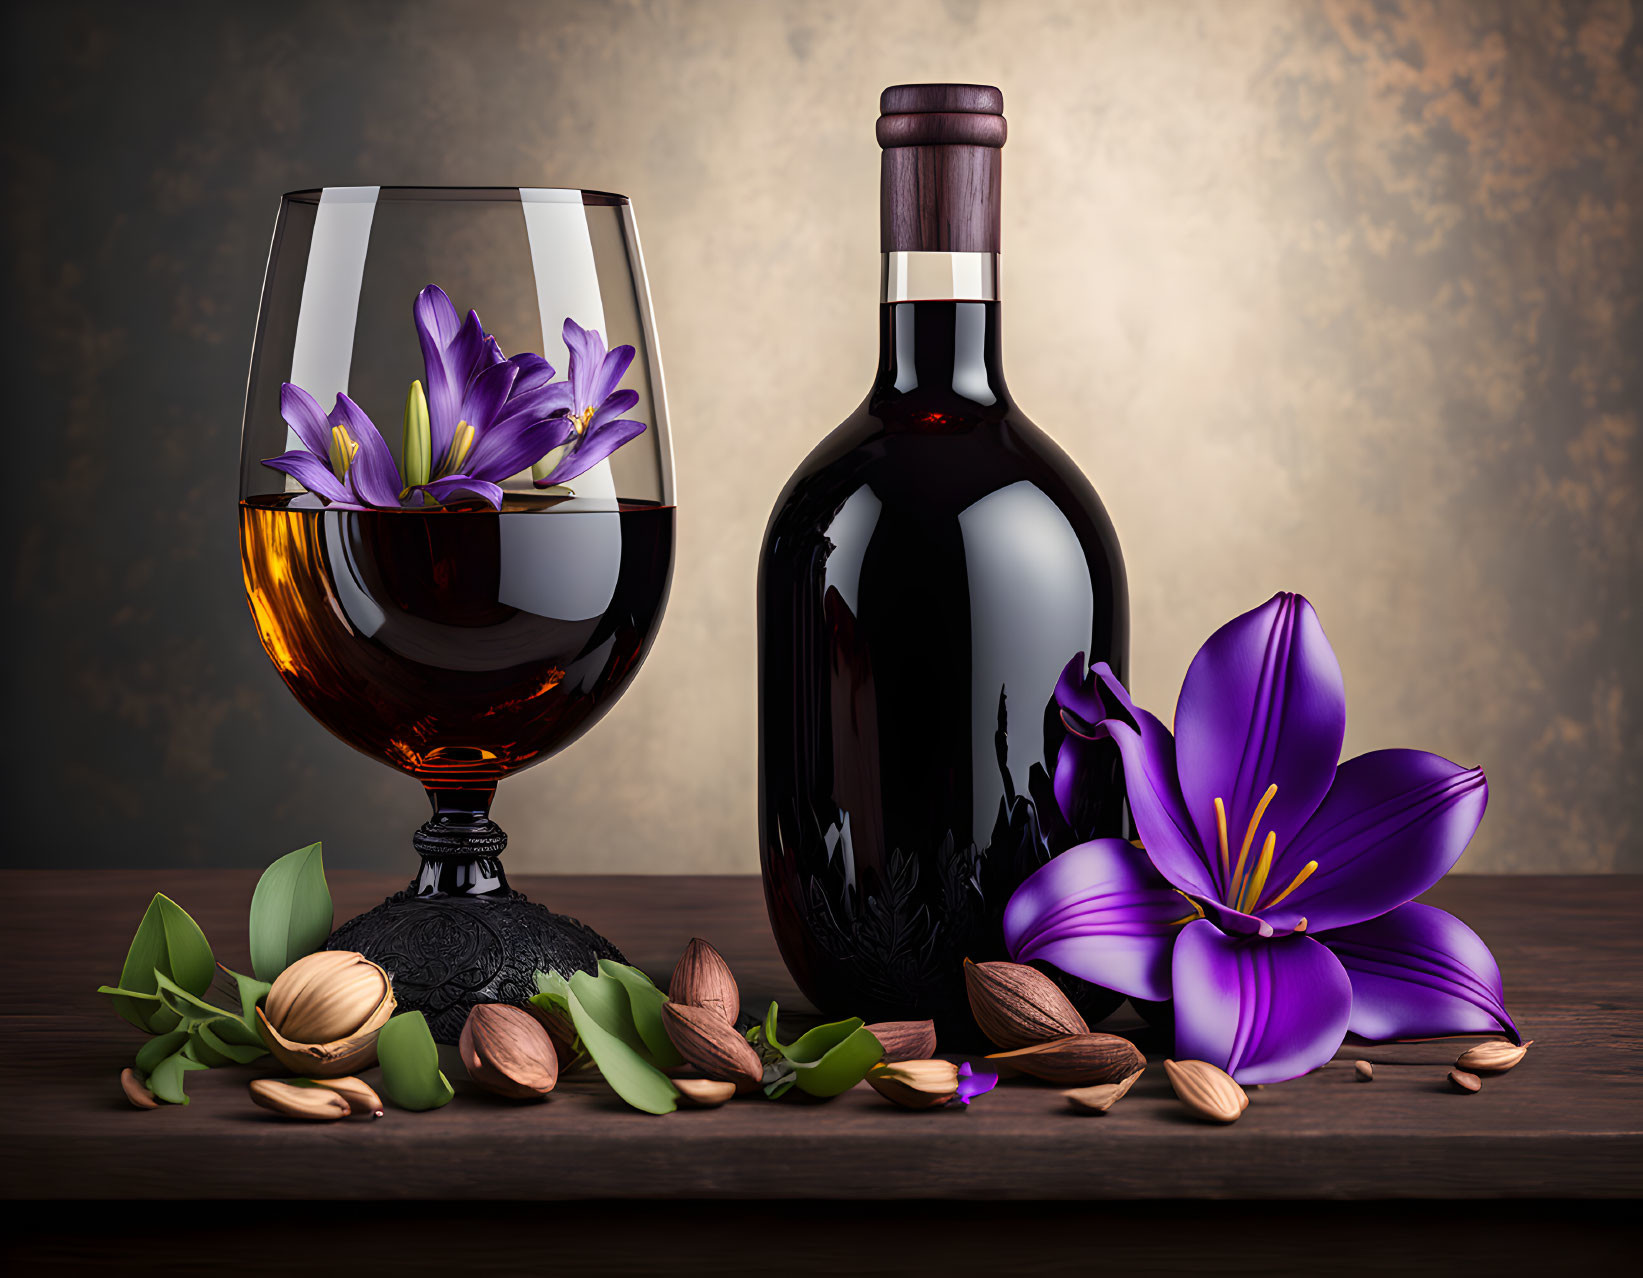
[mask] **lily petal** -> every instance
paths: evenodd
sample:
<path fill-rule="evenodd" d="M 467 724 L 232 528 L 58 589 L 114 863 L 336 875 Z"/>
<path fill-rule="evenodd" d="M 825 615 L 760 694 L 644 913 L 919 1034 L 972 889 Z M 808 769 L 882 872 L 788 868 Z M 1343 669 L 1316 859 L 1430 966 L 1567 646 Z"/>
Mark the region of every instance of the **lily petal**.
<path fill-rule="evenodd" d="M 1278 786 L 1254 838 L 1258 849 L 1265 831 L 1276 832 L 1278 847 L 1286 847 L 1322 801 L 1333 779 L 1345 730 L 1345 694 L 1340 667 L 1309 601 L 1298 595 L 1280 593 L 1262 606 L 1231 621 L 1213 634 L 1195 656 L 1183 683 L 1175 715 L 1176 743 L 1180 787 L 1204 847 L 1217 846 L 1214 799 L 1223 799 L 1234 865 L 1241 840 L 1269 785 Z"/>
<path fill-rule="evenodd" d="M 1052 859 L 1026 879 L 1007 903 L 1003 919 L 1007 948 L 1016 962 L 1043 960 L 1072 975 L 1126 995 L 1148 999 L 1169 998 L 1170 962 L 1176 923 L 1191 911 L 1186 901 L 1153 868 L 1144 852 L 1119 839 L 1100 839 L 1071 848 Z"/>
<path fill-rule="evenodd" d="M 518 367 L 506 361 L 496 363 L 478 373 L 471 381 L 461 403 L 458 420 L 467 422 L 477 436 L 489 428 L 507 400 L 518 374 Z"/>
<path fill-rule="evenodd" d="M 1078 841 L 1088 841 L 1104 829 L 1109 834 L 1120 828 L 1115 822 L 1122 812 L 1122 804 L 1115 791 L 1121 792 L 1122 779 L 1119 773 L 1116 748 L 1110 742 L 1089 740 L 1069 731 L 1058 750 L 1052 786 L 1057 808 L 1070 829 L 1078 835 Z"/>
<path fill-rule="evenodd" d="M 581 409 L 597 402 L 592 393 L 602 367 L 606 352 L 604 340 L 597 330 L 584 329 L 568 316 L 563 325 L 562 336 L 570 355 L 569 379 L 575 404 Z"/>
<path fill-rule="evenodd" d="M 1382 915 L 1430 888 L 1457 862 L 1478 827 L 1487 805 L 1487 783 L 1481 769 L 1462 767 L 1438 755 L 1416 750 L 1389 749 L 1358 756 L 1340 765 L 1333 786 L 1314 815 L 1275 860 L 1266 896 L 1274 896 L 1312 859 L 1318 868 L 1275 908 L 1261 911 L 1282 931 L 1304 915 L 1314 933 L 1346 926 Z"/>
<path fill-rule="evenodd" d="M 959 1104 L 968 1105 L 977 1097 L 993 1090 L 998 1081 L 998 1074 L 991 1072 L 976 1071 L 968 1061 L 960 1065 L 958 1073 L 958 1083 L 955 1098 Z"/>
<path fill-rule="evenodd" d="M 580 444 L 565 456 L 548 475 L 535 481 L 536 487 L 547 487 L 563 483 L 587 471 L 646 429 L 646 424 L 635 420 L 619 420 L 607 424 L 597 431 L 590 431 L 583 436 Z"/>
<path fill-rule="evenodd" d="M 574 433 L 569 418 L 553 417 L 521 424 L 521 419 L 512 419 L 507 423 L 494 423 L 477 441 L 462 466 L 463 474 L 499 483 L 527 469 L 553 449 L 564 443 Z"/>
<path fill-rule="evenodd" d="M 443 289 L 430 283 L 420 291 L 413 305 L 413 318 L 420 335 L 423 335 L 441 351 L 453 340 L 460 328 L 460 320 L 453 302 Z"/>
<path fill-rule="evenodd" d="M 444 357 L 460 393 L 464 393 L 475 374 L 481 370 L 481 361 L 491 340 L 483 328 L 476 311 L 470 309 L 462 326 L 445 350 Z"/>
<path fill-rule="evenodd" d="M 589 403 L 599 403 L 611 395 L 619 385 L 634 357 L 635 347 L 625 344 L 611 349 L 604 357 L 599 367 L 598 375 L 592 385 Z M 637 402 L 637 392 L 633 402 Z"/>
<path fill-rule="evenodd" d="M 1079 651 L 1067 664 L 1061 673 L 1054 691 L 1054 699 L 1059 709 L 1072 711 L 1086 723 L 1094 724 L 1106 717 L 1106 709 L 1101 700 L 1094 677 L 1085 673 L 1085 654 Z"/>
<path fill-rule="evenodd" d="M 622 416 L 636 405 L 639 399 L 638 393 L 629 389 L 611 393 L 598 406 L 589 422 L 588 430 L 599 427 Z"/>
<path fill-rule="evenodd" d="M 1214 868 L 1198 842 L 1197 832 L 1183 800 L 1176 773 L 1176 745 L 1167 728 L 1149 712 L 1136 710 L 1138 729 L 1115 719 L 1104 720 L 1100 727 L 1118 746 L 1123 760 L 1126 791 L 1138 833 L 1154 865 L 1176 888 L 1195 896 L 1220 897 Z"/>
<path fill-rule="evenodd" d="M 336 477 L 327 464 L 306 450 L 296 449 L 265 461 L 264 465 L 292 476 L 308 490 L 333 502 L 352 504 L 352 495 L 345 484 Z"/>
<path fill-rule="evenodd" d="M 1240 937 L 1258 936 L 1271 937 L 1275 932 L 1274 926 L 1265 919 L 1239 911 L 1212 898 L 1193 895 L 1189 898 L 1219 930 L 1229 936 Z"/>
<path fill-rule="evenodd" d="M 347 474 L 348 484 L 363 503 L 378 508 L 399 508 L 402 481 L 388 445 L 363 409 L 344 393 L 339 395 L 331 420 L 346 427 L 359 447 Z"/>
<path fill-rule="evenodd" d="M 1352 984 L 1351 1032 L 1368 1039 L 1421 1038 L 1458 1034 L 1504 1032 L 1516 1043 L 1522 1039 L 1506 1008 L 1500 970 L 1488 947 L 1467 925 L 1444 911 L 1419 903 L 1408 903 L 1371 921 L 1333 931 L 1319 938 L 1342 962 Z"/>
<path fill-rule="evenodd" d="M 311 393 L 292 383 L 282 383 L 280 398 L 281 416 L 296 434 L 305 448 L 317 458 L 324 459 L 329 456 L 331 425 L 322 407 Z"/>
<path fill-rule="evenodd" d="M 1305 935 L 1248 941 L 1229 938 L 1205 919 L 1183 927 L 1175 945 L 1172 968 L 1176 1053 L 1183 1059 L 1198 1059 L 1219 1066 L 1241 1084 L 1276 1083 L 1305 1073 L 1327 1062 L 1343 1042 L 1353 1007 L 1353 988 L 1339 959 L 1319 942 Z"/>
<path fill-rule="evenodd" d="M 517 397 L 528 391 L 536 389 L 549 383 L 555 371 L 552 365 L 543 357 L 534 353 L 527 352 L 514 356 L 512 361 L 519 369 L 518 376 L 514 384 L 513 395 Z"/>
<path fill-rule="evenodd" d="M 466 475 L 458 474 L 434 480 L 420 487 L 418 491 L 425 492 L 436 501 L 444 502 L 461 493 L 469 493 L 488 502 L 499 510 L 503 499 L 503 491 L 497 484 Z"/>
<path fill-rule="evenodd" d="M 568 383 L 560 382 L 543 385 L 522 391 L 516 379 L 513 391 L 492 424 L 493 428 L 520 422 L 539 421 L 550 417 L 566 415 L 572 406 Z"/>
<path fill-rule="evenodd" d="M 461 329 L 454 305 L 444 290 L 429 284 L 419 294 L 413 306 L 413 316 L 423 354 L 430 419 L 430 455 L 436 459 L 444 456 L 449 447 L 456 426 L 461 399 L 466 388 L 465 369 L 460 379 L 447 360 L 446 351 Z"/>

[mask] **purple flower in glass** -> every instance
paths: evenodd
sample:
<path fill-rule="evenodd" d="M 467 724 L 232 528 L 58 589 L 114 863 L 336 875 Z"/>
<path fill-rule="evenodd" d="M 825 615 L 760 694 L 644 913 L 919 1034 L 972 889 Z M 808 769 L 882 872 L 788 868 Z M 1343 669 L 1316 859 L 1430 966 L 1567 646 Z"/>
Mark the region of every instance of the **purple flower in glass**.
<path fill-rule="evenodd" d="M 1123 758 L 1128 796 L 1145 852 L 1119 840 L 1101 839 L 1069 849 L 1026 880 L 1007 905 L 1004 931 L 1016 960 L 1042 959 L 1076 976 L 1141 999 L 1174 999 L 1176 1054 L 1217 1064 L 1242 1083 L 1277 1082 L 1307 1072 L 1331 1058 L 1349 1031 L 1374 1040 L 1501 1032 L 1518 1041 L 1495 960 L 1474 932 L 1446 912 L 1411 901 L 1450 870 L 1476 830 L 1488 802 L 1484 773 L 1414 749 L 1380 750 L 1338 763 L 1346 712 L 1340 667 L 1310 604 L 1299 595 L 1281 594 L 1211 635 L 1190 666 L 1176 707 L 1175 734 L 1133 702 L 1105 664 L 1095 666 L 1104 716 L 1093 722 L 1063 705 L 1063 721 L 1080 737 L 1114 740 Z"/>
<path fill-rule="evenodd" d="M 332 504 L 355 509 L 435 505 L 463 495 L 475 496 L 500 509 L 503 482 L 524 471 L 575 434 L 567 413 L 572 398 L 568 383 L 551 383 L 554 370 L 540 355 L 526 353 L 507 359 L 472 309 L 461 323 L 449 296 L 431 284 L 415 298 L 413 316 L 423 351 L 428 388 L 425 400 L 420 384 L 412 383 L 411 405 L 423 411 L 409 416 L 404 474 L 400 470 L 378 428 L 345 393 L 328 417 L 310 393 L 288 382 L 281 389 L 281 413 L 303 446 L 264 463 L 289 475 Z M 410 447 L 416 429 L 424 435 L 420 448 Z"/>
<path fill-rule="evenodd" d="M 262 464 L 292 476 L 311 492 L 333 504 L 349 508 L 398 508 L 401 504 L 402 480 L 388 445 L 365 412 L 345 394 L 338 394 L 333 412 L 327 415 L 309 392 L 287 382 L 281 388 L 281 415 L 302 445 Z"/>
<path fill-rule="evenodd" d="M 430 469 L 429 478 L 411 489 L 439 502 L 455 491 L 474 492 L 500 507 L 502 482 L 525 470 L 568 439 L 572 427 L 565 415 L 570 402 L 567 384 L 551 382 L 555 369 L 539 355 L 528 353 L 505 359 L 495 338 L 486 332 L 473 310 L 459 323 L 455 306 L 441 288 L 430 284 L 419 293 L 413 309 L 428 381 L 427 401 Z"/>
<path fill-rule="evenodd" d="M 597 330 L 585 329 L 567 317 L 563 327 L 563 337 L 569 353 L 569 381 L 549 388 L 561 395 L 567 428 L 562 451 L 545 458 L 536 468 L 536 487 L 549 487 L 562 484 L 587 471 L 645 430 L 645 423 L 622 416 L 637 404 L 640 396 L 635 391 L 617 389 L 636 353 L 631 345 L 621 345 L 607 352 L 603 337 Z"/>

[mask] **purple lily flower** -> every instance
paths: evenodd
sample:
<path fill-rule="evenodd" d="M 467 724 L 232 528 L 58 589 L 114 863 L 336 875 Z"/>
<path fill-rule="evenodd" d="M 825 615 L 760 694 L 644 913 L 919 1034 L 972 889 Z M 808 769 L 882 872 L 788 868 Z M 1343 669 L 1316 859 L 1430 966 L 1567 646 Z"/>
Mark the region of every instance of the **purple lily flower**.
<path fill-rule="evenodd" d="M 355 509 L 400 507 L 401 482 L 391 451 L 369 416 L 345 394 L 338 394 L 333 412 L 328 416 L 310 393 L 287 382 L 281 388 L 281 414 L 303 445 L 263 463 L 294 477 L 305 487 L 333 504 Z"/>
<path fill-rule="evenodd" d="M 977 1097 L 993 1090 L 998 1081 L 998 1075 L 994 1073 L 974 1070 L 969 1062 L 960 1064 L 958 1072 L 958 1088 L 952 1103 L 967 1105 Z"/>
<path fill-rule="evenodd" d="M 412 310 L 425 362 L 433 481 L 458 476 L 481 480 L 490 488 L 521 472 L 570 439 L 575 430 L 566 415 L 572 403 L 569 386 L 551 382 L 555 369 L 542 356 L 531 353 L 505 358 L 495 338 L 485 330 L 475 310 L 459 323 L 455 306 L 444 291 L 431 283 L 419 293 Z"/>
<path fill-rule="evenodd" d="M 449 296 L 431 284 L 420 292 L 412 309 L 424 355 L 428 387 L 425 423 L 427 440 L 417 481 L 407 485 L 380 433 L 361 408 L 344 394 L 328 418 L 310 393 L 287 382 L 281 389 L 281 412 L 304 446 L 264 463 L 289 475 L 332 504 L 357 509 L 441 504 L 463 495 L 478 497 L 499 510 L 504 496 L 500 485 L 572 439 L 577 430 L 567 415 L 572 401 L 570 385 L 551 381 L 555 369 L 539 355 L 528 353 L 506 359 L 473 310 L 461 324 Z M 422 392 L 413 385 L 413 400 L 419 400 Z"/>
<path fill-rule="evenodd" d="M 635 355 L 634 347 L 626 344 L 607 351 L 603 337 L 597 330 L 584 329 L 567 317 L 562 334 L 570 355 L 569 382 L 549 388 L 565 392 L 569 431 L 564 441 L 565 451 L 554 459 L 547 473 L 535 479 L 536 487 L 548 487 L 564 483 L 588 470 L 646 429 L 645 423 L 621 416 L 639 403 L 637 391 L 616 389 Z"/>
<path fill-rule="evenodd" d="M 1004 932 L 1016 960 L 1043 959 L 1074 975 L 1143 1000 L 1174 999 L 1177 1054 L 1217 1064 L 1242 1083 L 1278 1082 L 1329 1061 L 1349 1031 L 1371 1040 L 1501 1032 L 1518 1042 L 1496 963 L 1477 934 L 1446 912 L 1411 902 L 1452 868 L 1480 823 L 1488 800 L 1484 773 L 1414 749 L 1378 750 L 1338 764 L 1346 712 L 1341 671 L 1311 605 L 1299 595 L 1281 594 L 1211 635 L 1190 666 L 1176 707 L 1175 734 L 1132 701 L 1107 666 L 1094 667 L 1101 706 L 1061 704 L 1068 730 L 1089 739 L 1111 738 L 1121 752 L 1131 806 L 1145 851 L 1110 838 L 1085 843 L 1050 861 L 1023 884 L 1006 907 Z"/>

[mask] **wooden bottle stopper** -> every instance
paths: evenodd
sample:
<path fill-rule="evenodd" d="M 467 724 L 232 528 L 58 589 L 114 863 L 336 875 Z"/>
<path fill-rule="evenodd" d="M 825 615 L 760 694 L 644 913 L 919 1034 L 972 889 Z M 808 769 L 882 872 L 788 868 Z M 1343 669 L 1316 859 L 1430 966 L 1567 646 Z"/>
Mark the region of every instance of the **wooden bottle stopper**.
<path fill-rule="evenodd" d="M 881 250 L 885 252 L 998 252 L 1000 248 L 1001 154 L 1007 131 L 1001 91 L 989 86 L 958 84 L 895 85 L 883 91 L 876 135 L 883 150 L 881 174 Z"/>

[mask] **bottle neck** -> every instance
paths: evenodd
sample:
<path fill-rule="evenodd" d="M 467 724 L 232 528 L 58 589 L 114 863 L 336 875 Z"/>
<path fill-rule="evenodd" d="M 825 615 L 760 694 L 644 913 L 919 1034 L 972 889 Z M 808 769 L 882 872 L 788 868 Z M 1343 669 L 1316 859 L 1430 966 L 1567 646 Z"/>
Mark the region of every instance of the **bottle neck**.
<path fill-rule="evenodd" d="M 914 395 L 931 400 L 932 408 L 954 396 L 984 408 L 1008 401 L 1002 366 L 996 253 L 885 253 L 880 312 L 880 354 L 873 398 Z"/>

